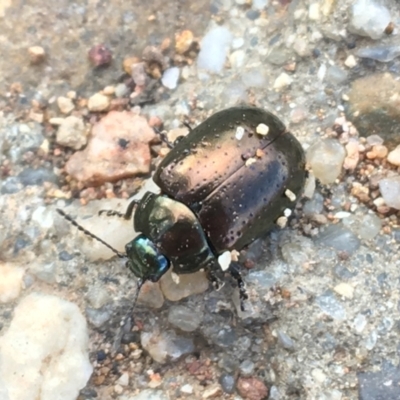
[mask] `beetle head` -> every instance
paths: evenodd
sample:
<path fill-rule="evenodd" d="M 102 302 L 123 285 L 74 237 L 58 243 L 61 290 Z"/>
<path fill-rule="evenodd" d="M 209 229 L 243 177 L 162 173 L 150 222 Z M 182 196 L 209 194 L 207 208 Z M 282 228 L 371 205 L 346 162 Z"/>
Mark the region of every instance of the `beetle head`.
<path fill-rule="evenodd" d="M 126 265 L 133 273 L 137 277 L 144 281 L 149 280 L 153 282 L 156 282 L 166 273 L 170 266 L 169 260 L 163 255 L 159 251 L 153 242 L 144 235 L 140 235 L 126 245 L 126 255 L 128 259 Z"/>

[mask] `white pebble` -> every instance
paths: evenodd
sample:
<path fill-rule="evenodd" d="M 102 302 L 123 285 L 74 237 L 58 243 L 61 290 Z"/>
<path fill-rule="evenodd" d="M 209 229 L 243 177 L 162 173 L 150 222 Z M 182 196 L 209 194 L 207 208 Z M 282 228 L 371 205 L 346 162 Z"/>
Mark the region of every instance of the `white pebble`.
<path fill-rule="evenodd" d="M 176 88 L 177 86 L 180 74 L 180 69 L 177 67 L 173 67 L 165 70 L 161 79 L 162 84 L 167 88 L 172 90 Z"/>
<path fill-rule="evenodd" d="M 279 90 L 284 88 L 288 86 L 292 83 L 293 79 L 287 74 L 283 72 L 277 77 L 274 83 L 273 88 Z"/>
<path fill-rule="evenodd" d="M 256 128 L 256 132 L 261 135 L 263 136 L 267 135 L 269 131 L 269 127 L 266 125 L 262 123 L 260 123 Z"/>
<path fill-rule="evenodd" d="M 43 400 L 66 399 L 76 399 L 81 389 L 85 386 L 93 371 L 88 355 L 88 335 L 86 322 L 78 307 L 74 304 L 54 296 L 36 293 L 32 293 L 23 299 L 15 309 L 13 319 L 10 326 L 0 339 L 0 373 L 1 379 L 0 392 L 12 394 L 12 399 L 39 399 Z"/>
<path fill-rule="evenodd" d="M 285 191 L 285 195 L 290 201 L 294 202 L 296 200 L 296 196 L 290 189 L 286 189 Z"/>
<path fill-rule="evenodd" d="M 356 34 L 369 37 L 375 40 L 384 36 L 386 28 L 391 21 L 391 16 L 389 10 L 384 6 L 372 0 L 358 0 L 353 3 L 350 9 L 349 31 Z"/>
<path fill-rule="evenodd" d="M 383 198 L 386 204 L 390 207 L 400 210 L 400 178 L 399 174 L 394 176 L 383 179 L 379 182 L 379 188 Z"/>
<path fill-rule="evenodd" d="M 399 167 L 400 165 L 400 145 L 397 146 L 397 147 L 388 154 L 387 160 L 392 164 Z"/>
<path fill-rule="evenodd" d="M 349 68 L 354 68 L 357 64 L 356 58 L 352 55 L 349 55 L 344 62 L 345 66 L 347 66 Z"/>
<path fill-rule="evenodd" d="M 334 287 L 334 291 L 340 295 L 346 298 L 351 299 L 353 298 L 354 291 L 354 287 L 348 283 L 342 282 Z"/>
<path fill-rule="evenodd" d="M 277 219 L 276 224 L 281 228 L 285 228 L 287 224 L 288 220 L 288 218 L 284 216 L 282 216 Z"/>
<path fill-rule="evenodd" d="M 201 42 L 201 49 L 198 55 L 197 64 L 199 69 L 203 69 L 213 73 L 221 73 L 224 66 L 232 40 L 232 34 L 227 28 L 220 26 L 211 30 L 206 34 Z"/>
<path fill-rule="evenodd" d="M 237 140 L 241 140 L 243 138 L 245 131 L 243 127 L 239 126 L 236 130 L 235 137 Z"/>
<path fill-rule="evenodd" d="M 104 111 L 108 108 L 110 104 L 110 100 L 107 96 L 100 93 L 96 93 L 89 98 L 88 103 L 88 108 L 90 111 L 97 112 Z"/>
<path fill-rule="evenodd" d="M 225 251 L 225 252 L 221 254 L 218 258 L 218 262 L 220 265 L 222 270 L 225 271 L 228 269 L 232 261 L 232 256 L 230 251 Z"/>
<path fill-rule="evenodd" d="M 24 269 L 13 265 L 4 263 L 5 264 L 0 264 L 0 277 L 1 275 L 0 284 L 0 303 L 7 303 L 12 301 L 18 298 L 23 287 L 23 283 Z"/>

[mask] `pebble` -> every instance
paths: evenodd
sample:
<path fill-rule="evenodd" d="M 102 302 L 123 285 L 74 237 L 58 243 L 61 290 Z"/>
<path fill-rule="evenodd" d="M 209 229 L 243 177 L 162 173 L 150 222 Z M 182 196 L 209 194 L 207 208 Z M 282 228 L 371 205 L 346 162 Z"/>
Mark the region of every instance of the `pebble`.
<path fill-rule="evenodd" d="M 260 88 L 264 87 L 267 83 L 267 79 L 265 73 L 259 68 L 251 68 L 240 72 L 242 81 L 246 88 Z"/>
<path fill-rule="evenodd" d="M 67 162 L 65 169 L 67 173 L 80 182 L 87 185 L 99 185 L 105 182 L 115 181 L 141 174 L 149 173 L 151 157 L 148 143 L 155 138 L 154 132 L 150 127 L 145 118 L 128 111 L 112 111 L 93 126 L 89 142 L 85 149 L 74 153 Z"/>
<path fill-rule="evenodd" d="M 0 283 L 0 303 L 8 303 L 18 298 L 22 290 L 23 286 L 23 279 L 25 271 L 23 268 L 16 266 L 12 264 L 4 263 L 0 263 L 0 274 L 1 278 Z"/>
<path fill-rule="evenodd" d="M 52 171 L 45 168 L 39 168 L 35 169 L 31 168 L 26 168 L 18 175 L 19 181 L 25 186 L 32 186 L 36 185 L 38 186 L 42 186 L 44 182 L 58 183 L 58 176 Z"/>
<path fill-rule="evenodd" d="M 95 112 L 99 112 L 107 110 L 110 104 L 110 100 L 109 97 L 100 93 L 97 93 L 93 95 L 88 99 L 88 107 L 89 111 Z"/>
<path fill-rule="evenodd" d="M 349 55 L 344 62 L 344 65 L 349 68 L 353 68 L 357 65 L 357 61 L 355 57 L 353 55 Z"/>
<path fill-rule="evenodd" d="M 358 334 L 361 334 L 365 328 L 367 324 L 367 319 L 365 315 L 360 313 L 358 314 L 357 314 L 353 322 L 353 326 L 355 330 Z"/>
<path fill-rule="evenodd" d="M 177 67 L 172 67 L 167 69 L 163 72 L 163 74 L 161 80 L 163 86 L 171 90 L 175 89 L 177 86 L 180 74 L 180 69 Z"/>
<path fill-rule="evenodd" d="M 382 220 L 373 212 L 371 211 L 363 215 L 351 215 L 347 218 L 343 220 L 343 225 L 347 227 L 355 234 L 361 239 L 366 240 L 370 240 L 378 235 L 382 227 Z"/>
<path fill-rule="evenodd" d="M 158 333 L 157 329 L 154 329 L 150 332 L 141 331 L 141 344 L 142 346 L 156 362 L 163 364 L 167 362 L 175 361 L 183 355 L 192 353 L 195 349 L 192 338 L 187 338 L 182 336 L 178 336 L 175 332 L 164 330 Z"/>
<path fill-rule="evenodd" d="M 7 125 L 1 131 L 0 137 L 1 139 L 1 151 L 4 156 L 8 156 L 8 158 L 11 162 L 16 163 L 27 164 L 23 159 L 27 151 L 33 151 L 39 149 L 45 138 L 43 134 L 43 126 L 37 123 L 21 124 L 16 123 Z"/>
<path fill-rule="evenodd" d="M 210 387 L 208 387 L 203 391 L 202 398 L 203 399 L 220 398 L 219 396 L 222 394 L 222 390 L 220 385 L 214 384 Z"/>
<path fill-rule="evenodd" d="M 128 94 L 128 89 L 127 85 L 123 83 L 120 83 L 115 86 L 114 94 L 115 93 L 115 98 L 121 98 Z"/>
<path fill-rule="evenodd" d="M 170 398 L 167 394 L 160 390 L 148 389 L 144 390 L 138 394 L 133 396 L 127 396 L 119 397 L 118 400 L 170 400 Z"/>
<path fill-rule="evenodd" d="M 78 307 L 74 304 L 54 296 L 37 293 L 32 293 L 25 297 L 14 310 L 14 316 L 10 326 L 0 339 L 0 393 L 8 392 L 12 399 L 24 399 L 39 398 L 43 400 L 64 399 L 74 399 L 78 397 L 80 389 L 84 388 L 93 371 L 88 355 L 88 334 L 85 320 Z"/>
<path fill-rule="evenodd" d="M 339 176 L 341 172 L 343 163 L 346 156 L 346 152 L 343 146 L 335 139 L 323 139 L 311 146 L 306 152 L 307 162 L 309 163 L 316 178 L 320 180 L 322 184 L 329 184 L 334 182 Z"/>
<path fill-rule="evenodd" d="M 371 46 L 358 49 L 355 53 L 357 57 L 370 59 L 375 60 L 381 62 L 389 62 L 400 56 L 400 45 L 396 44 L 397 45 L 382 45 L 376 46 Z"/>
<path fill-rule="evenodd" d="M 225 63 L 232 40 L 232 34 L 226 27 L 220 26 L 209 31 L 203 38 L 201 42 L 201 49 L 198 55 L 197 62 L 198 68 L 206 70 L 213 73 L 221 73 Z"/>
<path fill-rule="evenodd" d="M 391 16 L 389 10 L 384 5 L 374 1 L 375 0 L 356 0 L 350 8 L 350 18 L 348 27 L 350 32 L 363 36 L 369 37 L 375 40 L 379 39 L 385 35 L 385 30 L 391 21 Z"/>
<path fill-rule="evenodd" d="M 199 271 L 195 273 L 191 274 L 185 274 L 179 276 L 179 282 L 175 282 L 172 278 L 170 270 L 161 278 L 160 284 L 162 292 L 167 299 L 171 301 L 178 301 L 194 294 L 199 294 L 205 292 L 209 286 L 209 282 L 204 271 Z"/>
<path fill-rule="evenodd" d="M 240 364 L 239 368 L 242 376 L 250 376 L 253 374 L 255 367 L 255 363 L 250 360 L 245 360 Z"/>
<path fill-rule="evenodd" d="M 379 181 L 379 188 L 382 196 L 387 206 L 400 210 L 400 175 L 395 175 L 390 177 L 383 179 Z"/>
<path fill-rule="evenodd" d="M 316 368 L 311 371 L 311 375 L 314 379 L 315 380 L 319 383 L 321 383 L 325 382 L 326 378 L 327 378 L 325 373 L 320 369 L 318 368 Z"/>
<path fill-rule="evenodd" d="M 337 66 L 329 66 L 327 69 L 325 79 L 331 83 L 331 84 L 335 84 L 337 85 L 342 84 L 348 79 L 348 75 L 346 71 Z"/>
<path fill-rule="evenodd" d="M 305 216 L 309 218 L 317 214 L 323 213 L 322 212 L 324 208 L 324 198 L 320 193 L 316 192 L 315 191 L 313 198 L 310 200 L 306 201 L 303 207 L 303 212 Z"/>
<path fill-rule="evenodd" d="M 22 188 L 23 187 L 21 183 L 17 177 L 9 177 L 4 179 L 1 183 L 1 194 L 11 194 L 19 192 Z"/>
<path fill-rule="evenodd" d="M 64 119 L 59 126 L 56 137 L 56 142 L 60 145 L 72 148 L 72 149 L 77 150 L 81 149 L 82 147 L 86 145 L 87 141 L 88 132 L 82 119 L 78 117 L 74 116 L 69 116 Z"/>
<path fill-rule="evenodd" d="M 348 283 L 342 282 L 334 287 L 334 291 L 340 295 L 348 299 L 352 299 L 353 297 L 354 291 L 354 287 Z"/>
<path fill-rule="evenodd" d="M 129 385 L 129 374 L 127 372 L 123 372 L 116 382 L 120 385 L 124 387 Z"/>
<path fill-rule="evenodd" d="M 387 160 L 392 164 L 398 167 L 400 167 L 400 145 L 397 146 L 397 147 L 388 154 Z"/>
<path fill-rule="evenodd" d="M 199 327 L 202 322 L 203 316 L 201 312 L 195 311 L 186 306 L 180 305 L 176 305 L 169 308 L 168 319 L 169 323 L 170 323 L 181 330 L 187 332 L 193 332 Z"/>
<path fill-rule="evenodd" d="M 339 321 L 342 321 L 346 319 L 346 312 L 344 308 L 341 304 L 335 297 L 333 293 L 329 289 L 321 295 L 315 298 L 315 302 L 321 309 L 324 312 L 332 318 Z"/>
<path fill-rule="evenodd" d="M 190 50 L 193 44 L 194 40 L 194 36 L 192 31 L 188 30 L 183 30 L 182 32 L 178 32 L 175 36 L 175 49 L 178 54 L 183 54 Z"/>
<path fill-rule="evenodd" d="M 294 348 L 294 342 L 285 332 L 281 330 L 277 330 L 277 338 L 280 345 L 287 350 L 293 350 Z"/>
<path fill-rule="evenodd" d="M 284 72 L 282 72 L 276 79 L 273 85 L 273 88 L 277 90 L 279 90 L 283 89 L 287 87 L 291 84 L 293 80 L 289 75 Z"/>
<path fill-rule="evenodd" d="M 237 384 L 237 389 L 239 393 L 244 399 L 249 400 L 261 400 L 267 398 L 268 394 L 268 389 L 266 385 L 260 379 L 252 377 L 249 378 L 239 377 Z"/>
<path fill-rule="evenodd" d="M 158 309 L 162 307 L 164 303 L 164 297 L 161 291 L 160 286 L 158 282 L 154 283 L 147 280 L 143 285 L 140 291 L 137 302 L 142 305 L 149 308 Z"/>
<path fill-rule="evenodd" d="M 40 46 L 32 46 L 28 48 L 29 58 L 30 56 L 30 62 L 33 64 L 39 64 L 43 62 L 46 56 L 46 54 L 44 48 Z"/>
<path fill-rule="evenodd" d="M 343 168 L 347 170 L 353 170 L 357 167 L 359 160 L 360 156 L 359 151 L 359 144 L 358 140 L 351 138 L 345 147 L 346 151 L 346 157 L 343 164 Z"/>
<path fill-rule="evenodd" d="M 359 239 L 348 229 L 341 224 L 333 224 L 328 226 L 321 231 L 316 238 L 316 243 L 324 245 L 328 247 L 332 247 L 338 251 L 343 251 L 350 255 L 354 253 L 359 248 L 361 244 Z"/>
<path fill-rule="evenodd" d="M 187 384 L 183 385 L 180 389 L 180 392 L 186 394 L 192 394 L 193 392 L 193 386 L 189 384 Z"/>
<path fill-rule="evenodd" d="M 400 380 L 400 369 L 383 363 L 381 370 L 374 370 L 366 372 L 361 372 L 357 373 L 359 392 L 359 400 L 375 400 L 379 399 L 392 400 L 396 400 L 400 398 L 400 386 L 398 383 Z"/>
<path fill-rule="evenodd" d="M 230 394 L 231 394 L 234 392 L 235 386 L 235 377 L 232 375 L 228 374 L 224 374 L 220 377 L 219 381 L 224 392 Z"/>
<path fill-rule="evenodd" d="M 237 69 L 238 69 L 242 68 L 246 61 L 246 55 L 244 51 L 242 50 L 236 50 L 229 55 L 229 60 L 232 68 Z"/>
<path fill-rule="evenodd" d="M 96 285 L 91 286 L 88 291 L 86 295 L 86 298 L 91 306 L 92 307 L 96 309 L 99 309 L 111 302 L 111 296 L 103 285 L 94 284 Z"/>
<path fill-rule="evenodd" d="M 60 110 L 63 114 L 68 114 L 72 111 L 74 110 L 75 106 L 73 102 L 70 98 L 62 96 L 61 96 L 57 98 L 57 104 Z"/>
<path fill-rule="evenodd" d="M 320 5 L 318 2 L 314 2 L 309 5 L 309 9 L 308 16 L 310 20 L 317 21 L 319 20 L 321 16 L 320 13 Z"/>
<path fill-rule="evenodd" d="M 93 46 L 89 51 L 88 54 L 89 59 L 93 66 L 97 67 L 101 66 L 105 66 L 111 63 L 112 59 L 112 53 L 110 49 L 103 44 Z"/>

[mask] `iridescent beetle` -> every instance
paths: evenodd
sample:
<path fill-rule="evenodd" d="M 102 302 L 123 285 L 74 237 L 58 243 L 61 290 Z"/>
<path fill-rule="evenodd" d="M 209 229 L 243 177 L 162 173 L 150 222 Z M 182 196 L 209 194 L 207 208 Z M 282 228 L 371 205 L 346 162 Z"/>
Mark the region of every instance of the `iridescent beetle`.
<path fill-rule="evenodd" d="M 304 185 L 306 175 L 304 153 L 301 145 L 276 116 L 264 110 L 249 106 L 228 108 L 214 114 L 174 144 L 166 142 L 172 149 L 159 165 L 153 177 L 154 182 L 161 188 L 162 194 L 146 193 L 140 201 L 135 200 L 130 203 L 124 215 L 110 210 L 107 215 L 119 215 L 129 220 L 134 212 L 134 230 L 142 233 L 126 245 L 126 254 L 121 253 L 79 225 L 61 210 L 56 210 L 81 230 L 110 248 L 120 257 L 127 257 L 127 267 L 139 278 L 138 289 L 147 280 L 157 282 L 171 266 L 176 274 L 192 273 L 202 269 L 206 270 L 211 281 L 217 288 L 224 274 L 218 262 L 218 256 L 226 251 L 239 250 L 267 233 L 286 209 L 293 209 Z M 237 263 L 232 262 L 228 270 L 238 283 L 242 308 L 247 296 Z"/>

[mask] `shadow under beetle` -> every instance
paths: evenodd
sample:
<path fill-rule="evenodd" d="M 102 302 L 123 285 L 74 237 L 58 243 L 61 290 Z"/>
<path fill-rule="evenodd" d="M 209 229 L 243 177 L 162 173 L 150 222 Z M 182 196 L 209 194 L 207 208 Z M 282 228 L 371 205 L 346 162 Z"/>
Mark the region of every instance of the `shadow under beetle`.
<path fill-rule="evenodd" d="M 192 273 L 202 269 L 206 270 L 214 286 L 218 287 L 224 273 L 218 262 L 218 256 L 226 251 L 239 250 L 267 233 L 287 209 L 293 209 L 297 199 L 302 192 L 306 176 L 304 152 L 301 145 L 276 116 L 264 110 L 249 106 L 229 108 L 214 114 L 174 144 L 168 143 L 172 149 L 159 165 L 153 177 L 154 182 L 161 188 L 162 194 L 146 193 L 140 201 L 131 201 L 124 215 L 114 211 L 106 211 L 108 215 L 118 215 L 130 220 L 133 214 L 134 230 L 141 233 L 126 245 L 126 254 L 121 253 L 79 225 L 61 210 L 56 210 L 81 230 L 113 250 L 117 255 L 128 259 L 126 266 L 139 278 L 138 289 L 147 280 L 155 282 L 171 267 L 176 274 Z M 227 270 L 238 281 L 242 309 L 247 295 L 236 263 L 232 262 Z"/>

